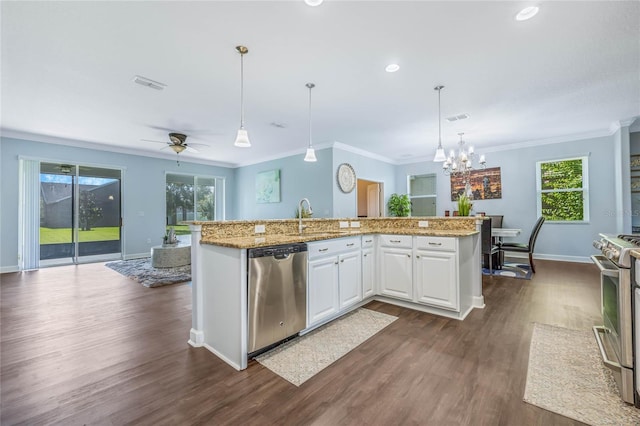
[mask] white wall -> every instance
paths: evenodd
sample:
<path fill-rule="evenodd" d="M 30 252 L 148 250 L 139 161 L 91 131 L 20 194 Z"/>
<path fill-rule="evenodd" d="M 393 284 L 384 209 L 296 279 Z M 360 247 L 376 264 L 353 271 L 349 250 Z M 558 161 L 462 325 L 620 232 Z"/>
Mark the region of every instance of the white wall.
<path fill-rule="evenodd" d="M 16 270 L 18 263 L 18 185 L 19 179 L 18 168 L 20 156 L 47 161 L 97 165 L 124 168 L 122 201 L 123 215 L 123 252 L 125 256 L 137 256 L 141 254 L 149 253 L 151 247 L 159 244 L 164 233 L 165 223 L 165 172 L 198 174 L 225 178 L 227 190 L 225 200 L 228 216 L 234 217 L 232 193 L 227 189 L 235 187 L 235 169 L 192 163 L 181 161 L 179 167 L 175 160 L 161 159 L 53 144 L 8 138 L 0 138 L 1 183 L 0 188 L 3 208 L 0 220 L 0 271 Z M 151 239 L 151 244 L 147 243 L 147 239 Z"/>
<path fill-rule="evenodd" d="M 616 233 L 616 221 L 614 184 L 615 178 L 612 169 L 614 162 L 614 154 L 612 137 L 597 138 L 487 153 L 487 167 L 501 167 L 502 198 L 494 200 L 475 200 L 473 206 L 475 211 L 504 215 L 503 227 L 520 228 L 524 231 L 517 241 L 527 242 L 531 229 L 537 218 L 536 205 L 536 161 L 567 158 L 589 154 L 590 222 L 585 224 L 572 224 L 544 223 L 536 243 L 536 255 L 558 259 L 586 261 L 589 255 L 595 253 L 591 243 L 601 233 Z M 440 216 L 447 210 L 456 210 L 456 204 L 450 198 L 450 178 L 442 173 L 441 164 L 430 161 L 423 163 L 415 163 L 396 167 L 397 192 L 406 193 L 406 176 L 414 174 L 437 173 L 437 211 Z"/>

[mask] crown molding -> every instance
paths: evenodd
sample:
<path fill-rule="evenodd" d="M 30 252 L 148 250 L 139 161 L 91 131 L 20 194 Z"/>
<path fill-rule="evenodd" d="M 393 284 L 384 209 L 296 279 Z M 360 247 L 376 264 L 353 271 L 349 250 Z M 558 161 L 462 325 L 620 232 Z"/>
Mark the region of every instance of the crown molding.
<path fill-rule="evenodd" d="M 396 161 L 378 154 L 372 153 L 368 151 L 358 148 L 354 147 L 350 145 L 335 141 L 333 144 L 333 147 L 338 149 L 356 154 L 373 159 L 384 162 L 394 165 L 400 164 Z"/>
<path fill-rule="evenodd" d="M 45 143 L 61 145 L 109 152 L 147 157 L 168 160 L 175 160 L 172 154 L 157 153 L 131 148 L 72 139 L 68 139 L 52 136 L 6 129 L 0 129 L 0 135 L 1 137 Z M 178 159 L 183 162 L 230 168 L 236 167 L 234 164 L 200 159 L 181 155 Z"/>

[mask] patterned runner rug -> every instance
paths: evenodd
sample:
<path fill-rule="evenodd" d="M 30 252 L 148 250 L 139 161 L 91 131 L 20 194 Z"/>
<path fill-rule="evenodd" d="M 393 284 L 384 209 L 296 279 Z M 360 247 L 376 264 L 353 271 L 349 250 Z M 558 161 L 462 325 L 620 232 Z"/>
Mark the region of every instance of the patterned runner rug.
<path fill-rule="evenodd" d="M 305 335 L 281 345 L 266 353 L 256 357 L 256 361 L 298 387 L 307 380 L 396 320 L 397 317 L 363 308 L 360 308 Z"/>
<path fill-rule="evenodd" d="M 150 258 L 137 259 L 111 262 L 104 264 L 119 273 L 140 283 L 146 287 L 156 287 L 183 282 L 191 281 L 191 265 L 167 268 L 156 268 L 152 267 Z"/>
<path fill-rule="evenodd" d="M 592 425 L 640 425 L 640 410 L 623 402 L 618 393 L 612 373 L 604 366 L 592 331 L 573 330 L 549 325 L 535 323 L 530 350 L 528 370 L 524 401 L 564 416 Z"/>

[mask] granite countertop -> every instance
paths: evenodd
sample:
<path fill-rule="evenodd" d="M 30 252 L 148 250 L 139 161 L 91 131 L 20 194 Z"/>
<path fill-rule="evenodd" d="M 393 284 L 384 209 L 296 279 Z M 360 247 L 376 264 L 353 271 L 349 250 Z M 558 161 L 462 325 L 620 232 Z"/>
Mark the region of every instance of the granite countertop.
<path fill-rule="evenodd" d="M 386 234 L 403 235 L 426 236 L 453 237 L 466 237 L 478 234 L 478 231 L 462 230 L 457 230 L 399 229 L 384 229 L 376 232 L 348 231 L 336 231 L 296 234 L 254 235 L 241 237 L 207 238 L 201 240 L 201 244 L 207 244 L 240 249 L 245 249 L 285 244 L 301 242 L 307 242 L 371 234 Z"/>

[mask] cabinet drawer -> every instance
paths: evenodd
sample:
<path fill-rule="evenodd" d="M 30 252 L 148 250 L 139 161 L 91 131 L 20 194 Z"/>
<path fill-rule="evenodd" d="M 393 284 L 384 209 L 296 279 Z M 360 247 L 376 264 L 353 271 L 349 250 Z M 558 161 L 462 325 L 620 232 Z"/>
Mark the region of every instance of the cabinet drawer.
<path fill-rule="evenodd" d="M 456 251 L 456 239 L 452 237 L 442 237 L 424 236 L 416 237 L 416 248 L 421 249 L 443 251 Z"/>
<path fill-rule="evenodd" d="M 361 238 L 362 247 L 364 248 L 373 247 L 374 245 L 374 236 L 372 235 L 363 235 Z"/>
<path fill-rule="evenodd" d="M 308 247 L 309 259 L 312 259 L 320 257 L 339 253 L 351 250 L 360 249 L 361 245 L 360 237 L 350 237 L 348 238 L 341 238 L 312 242 L 308 243 Z"/>
<path fill-rule="evenodd" d="M 391 247 L 412 248 L 412 237 L 407 235 L 380 235 L 379 238 L 381 246 Z"/>

